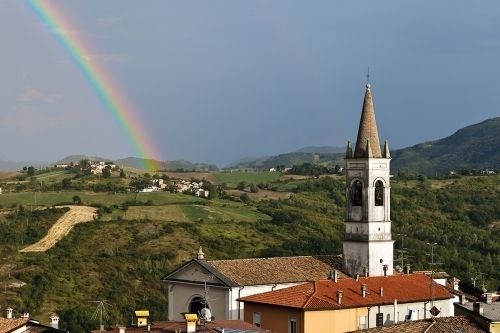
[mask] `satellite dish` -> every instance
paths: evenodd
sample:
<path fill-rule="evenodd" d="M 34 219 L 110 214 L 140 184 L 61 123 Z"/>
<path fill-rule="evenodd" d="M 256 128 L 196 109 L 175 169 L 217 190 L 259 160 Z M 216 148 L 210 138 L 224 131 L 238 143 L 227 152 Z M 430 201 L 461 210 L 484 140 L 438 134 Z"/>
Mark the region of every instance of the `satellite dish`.
<path fill-rule="evenodd" d="M 201 319 L 202 319 L 206 321 L 206 322 L 210 322 L 212 318 L 212 316 L 211 312 L 209 308 L 204 308 L 200 311 Z"/>

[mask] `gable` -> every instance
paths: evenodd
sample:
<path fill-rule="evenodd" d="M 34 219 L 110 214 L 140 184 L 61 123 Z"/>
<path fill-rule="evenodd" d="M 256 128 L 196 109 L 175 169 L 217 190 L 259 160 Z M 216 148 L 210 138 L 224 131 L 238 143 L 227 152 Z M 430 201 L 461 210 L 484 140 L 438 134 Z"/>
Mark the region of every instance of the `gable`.
<path fill-rule="evenodd" d="M 202 260 L 192 260 L 172 272 L 163 278 L 164 281 L 169 282 L 175 282 L 195 284 L 205 284 L 219 286 L 231 286 L 234 284 L 218 272 L 202 262 Z"/>

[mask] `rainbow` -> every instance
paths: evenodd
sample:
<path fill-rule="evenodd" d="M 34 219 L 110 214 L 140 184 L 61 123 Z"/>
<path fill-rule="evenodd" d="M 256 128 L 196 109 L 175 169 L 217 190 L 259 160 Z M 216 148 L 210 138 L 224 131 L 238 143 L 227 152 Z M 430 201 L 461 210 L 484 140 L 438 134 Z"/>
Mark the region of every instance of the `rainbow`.
<path fill-rule="evenodd" d="M 138 117 L 137 112 L 123 94 L 118 85 L 106 71 L 94 61 L 89 60 L 90 55 L 97 52 L 90 52 L 91 48 L 81 37 L 75 34 L 65 33 L 67 31 L 74 31 L 65 13 L 53 1 L 31 0 L 27 0 L 27 4 L 31 8 L 52 34 L 64 48 L 88 82 L 107 110 L 109 110 L 123 133 L 127 137 L 131 144 L 133 151 L 138 157 L 142 159 L 144 169 L 149 170 L 153 170 L 158 169 L 158 163 L 154 160 L 161 157 L 146 129 Z"/>

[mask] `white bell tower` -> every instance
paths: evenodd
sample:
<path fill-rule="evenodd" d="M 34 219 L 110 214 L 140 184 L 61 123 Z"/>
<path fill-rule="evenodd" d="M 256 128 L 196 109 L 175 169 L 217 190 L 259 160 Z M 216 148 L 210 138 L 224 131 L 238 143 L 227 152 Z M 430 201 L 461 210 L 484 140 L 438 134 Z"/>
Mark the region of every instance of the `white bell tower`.
<path fill-rule="evenodd" d="M 346 157 L 346 206 L 345 235 L 343 243 L 344 270 L 352 276 L 357 274 L 370 276 L 393 275 L 393 241 L 391 235 L 390 206 L 390 154 L 387 140 L 382 151 L 381 149 L 376 121 L 370 84 L 367 83 L 365 93 L 362 112 L 356 144 L 353 152 L 351 143 L 348 142 Z"/>

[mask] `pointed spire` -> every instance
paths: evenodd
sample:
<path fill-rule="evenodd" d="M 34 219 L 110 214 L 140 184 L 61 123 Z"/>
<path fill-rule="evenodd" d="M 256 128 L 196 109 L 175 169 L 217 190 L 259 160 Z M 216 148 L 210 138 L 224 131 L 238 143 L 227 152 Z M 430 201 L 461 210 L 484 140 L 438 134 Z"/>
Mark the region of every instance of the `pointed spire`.
<path fill-rule="evenodd" d="M 391 158 L 388 142 L 389 141 L 385 140 L 383 156 L 385 158 Z"/>
<path fill-rule="evenodd" d="M 202 260 L 204 260 L 204 254 L 201 246 L 200 245 L 199 250 L 197 254 L 197 259 Z"/>
<path fill-rule="evenodd" d="M 371 148 L 370 141 L 368 138 L 366 142 L 366 147 L 367 157 L 371 158 L 372 156 L 373 158 L 373 153 Z"/>
<path fill-rule="evenodd" d="M 362 113 L 359 125 L 358 134 L 354 154 L 355 158 L 371 157 L 380 158 L 382 157 L 378 132 L 375 116 L 372 94 L 371 93 L 371 85 L 367 82 L 363 105 Z M 368 156 L 367 146 L 366 141 L 369 140 L 369 145 L 372 151 L 372 156 Z"/>
<path fill-rule="evenodd" d="M 347 146 L 346 155 L 346 159 L 352 158 L 353 156 L 352 145 L 350 141 L 348 141 Z"/>

